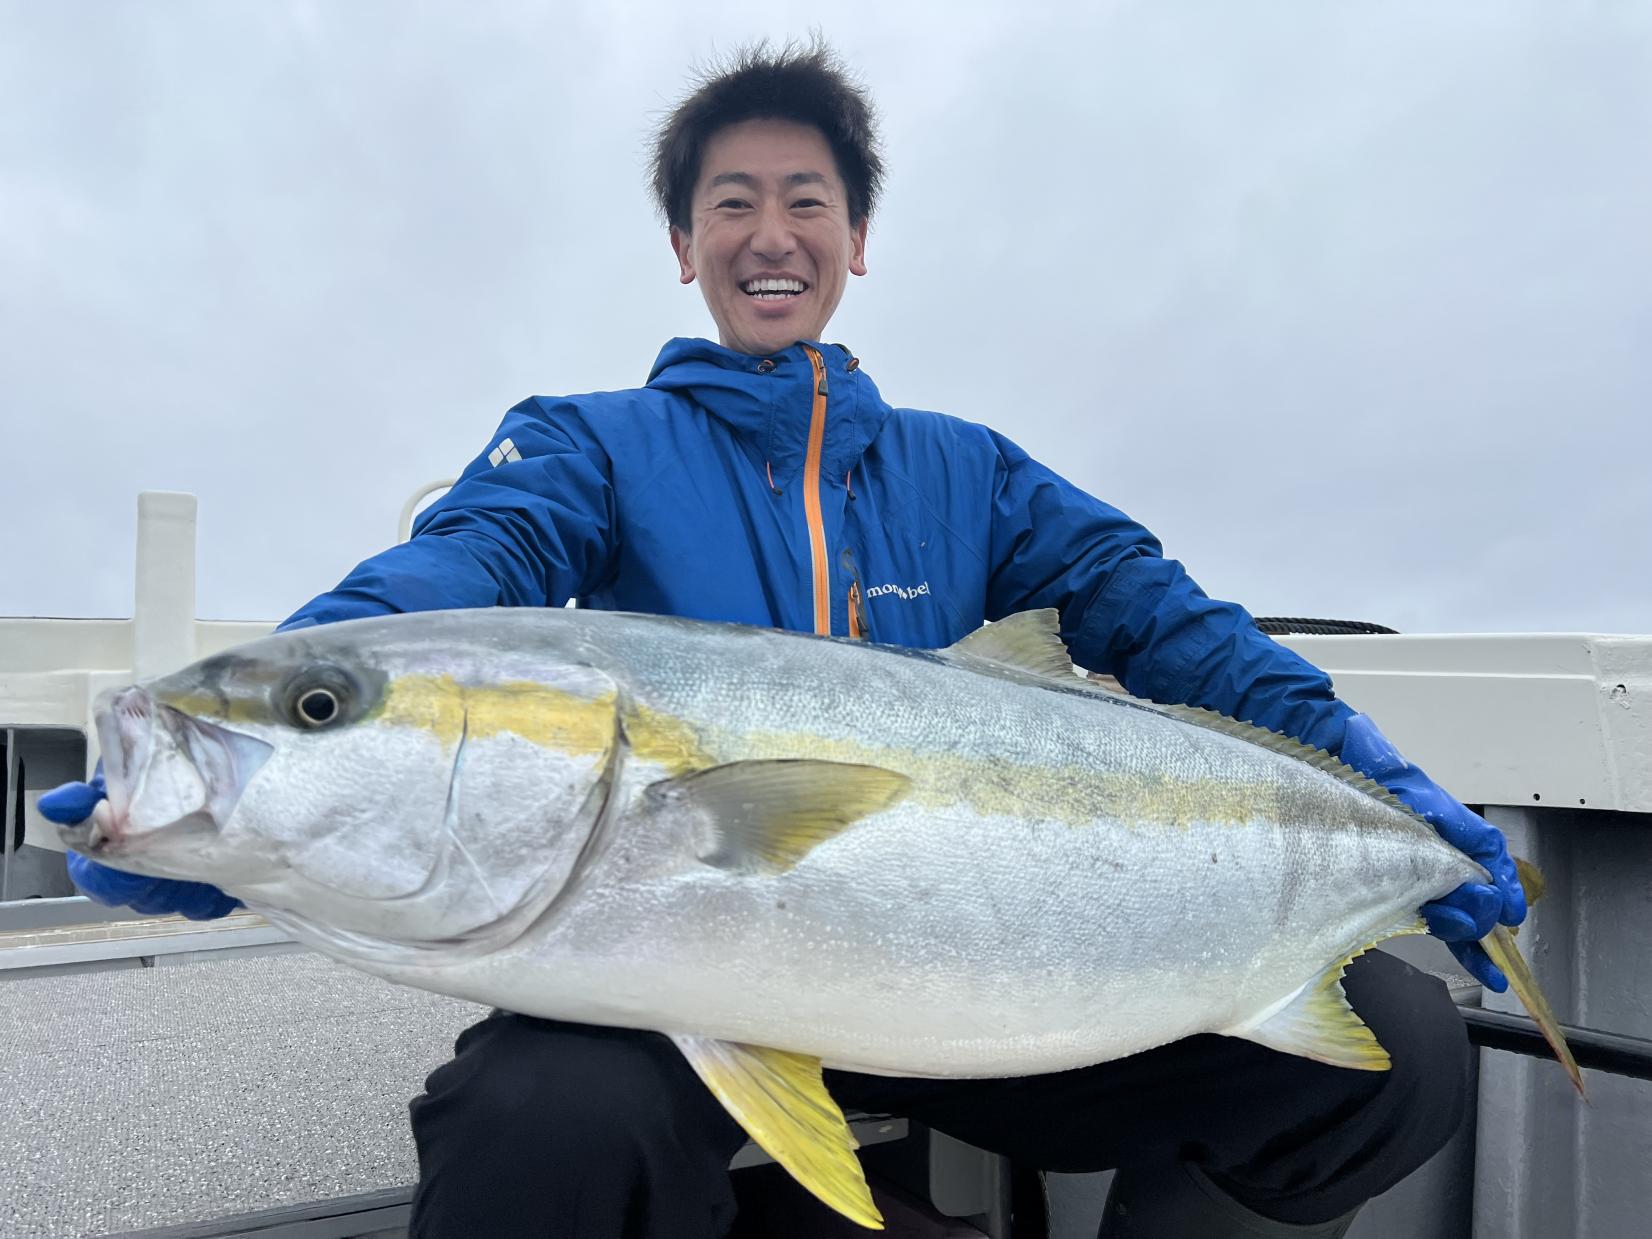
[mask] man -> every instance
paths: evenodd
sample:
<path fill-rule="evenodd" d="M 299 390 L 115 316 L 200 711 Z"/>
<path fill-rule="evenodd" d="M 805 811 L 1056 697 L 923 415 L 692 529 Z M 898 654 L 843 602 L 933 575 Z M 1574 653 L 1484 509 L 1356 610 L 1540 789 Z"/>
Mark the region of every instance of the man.
<path fill-rule="evenodd" d="M 1207 598 L 1146 531 L 981 426 L 887 405 L 848 350 L 820 343 L 850 275 L 864 275 L 867 228 L 882 176 L 868 101 L 821 46 L 772 54 L 760 46 L 702 84 L 670 117 L 657 139 L 654 185 L 684 282 L 698 282 L 721 339 L 668 342 L 643 389 L 523 402 L 407 543 L 369 559 L 285 626 L 440 607 L 561 605 L 660 612 L 933 647 L 948 645 L 991 618 L 1054 605 L 1078 663 L 1114 674 L 1139 696 L 1207 706 L 1325 747 L 1391 787 L 1488 866 L 1495 884 L 1466 886 L 1425 910 L 1432 928 L 1495 989 L 1502 980 L 1475 943 L 1499 921 L 1517 924 L 1525 910 L 1501 836 L 1404 762 L 1369 721 L 1335 700 L 1326 676 L 1259 633 L 1243 609 Z M 829 1089 L 845 1107 L 898 1112 L 1034 1167 L 1071 1171 L 1120 1167 L 1103 1236 L 1339 1236 L 1363 1201 L 1398 1181 L 1438 1149 L 1458 1126 L 1465 1095 L 1468 1044 L 1440 983 L 1375 953 L 1348 969 L 1348 998 L 1393 1056 L 1389 1073 L 1344 1071 L 1226 1037 L 1198 1037 L 1094 1068 L 1023 1080 L 912 1080 L 829 1073 Z M 421 1168 L 412 1233 L 433 1236 L 550 1234 L 598 1239 L 712 1239 L 731 1225 L 734 1205 L 725 1166 L 745 1137 L 664 1037 L 498 1014 L 467 1030 L 411 1108 Z M 149 910 L 220 916 L 234 901 L 209 887 L 127 877 L 72 858 L 77 880 L 92 895 Z M 80 821 L 101 791 L 95 784 L 64 787 L 40 804 L 48 815 Z"/>

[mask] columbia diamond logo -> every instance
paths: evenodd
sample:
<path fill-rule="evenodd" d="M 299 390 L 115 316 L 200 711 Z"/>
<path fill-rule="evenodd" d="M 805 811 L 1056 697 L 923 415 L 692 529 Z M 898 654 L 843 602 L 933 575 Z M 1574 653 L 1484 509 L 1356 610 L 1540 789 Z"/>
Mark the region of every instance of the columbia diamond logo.
<path fill-rule="evenodd" d="M 492 466 L 496 467 L 507 462 L 518 462 L 523 458 L 511 439 L 507 437 L 496 447 L 489 454 L 488 458 Z"/>

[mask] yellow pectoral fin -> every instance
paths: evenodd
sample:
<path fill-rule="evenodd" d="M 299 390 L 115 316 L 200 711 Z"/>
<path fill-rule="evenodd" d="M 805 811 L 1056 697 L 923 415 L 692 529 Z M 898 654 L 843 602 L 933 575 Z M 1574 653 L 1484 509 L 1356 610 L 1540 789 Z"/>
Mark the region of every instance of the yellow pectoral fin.
<path fill-rule="evenodd" d="M 804 759 L 742 760 L 654 783 L 648 790 L 655 803 L 687 806 L 705 817 L 706 834 L 697 841 L 697 853 L 702 863 L 739 873 L 779 874 L 790 870 L 814 848 L 862 819 L 887 809 L 907 794 L 911 781 L 903 774 L 873 766 Z"/>
<path fill-rule="evenodd" d="M 817 1198 L 852 1221 L 870 1229 L 883 1229 L 883 1220 L 874 1203 L 855 1151 L 856 1143 L 843 1114 L 824 1086 L 819 1058 L 767 1048 L 686 1035 L 671 1037 L 699 1076 L 750 1137 Z"/>

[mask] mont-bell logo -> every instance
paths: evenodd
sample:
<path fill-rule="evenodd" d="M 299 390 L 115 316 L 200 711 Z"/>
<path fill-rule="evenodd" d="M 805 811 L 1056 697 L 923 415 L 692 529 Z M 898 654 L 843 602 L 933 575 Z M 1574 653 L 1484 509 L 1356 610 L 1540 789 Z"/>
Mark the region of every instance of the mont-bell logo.
<path fill-rule="evenodd" d="M 930 594 L 930 583 L 926 580 L 917 586 L 903 586 L 891 583 L 871 587 L 866 590 L 867 599 L 892 594 L 903 600 L 909 600 Z"/>

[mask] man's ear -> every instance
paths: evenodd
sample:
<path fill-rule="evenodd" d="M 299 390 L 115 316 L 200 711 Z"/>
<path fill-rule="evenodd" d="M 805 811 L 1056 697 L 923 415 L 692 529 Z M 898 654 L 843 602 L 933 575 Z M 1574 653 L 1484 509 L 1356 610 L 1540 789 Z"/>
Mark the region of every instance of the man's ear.
<path fill-rule="evenodd" d="M 677 257 L 680 269 L 680 282 L 686 285 L 693 282 L 696 276 L 692 256 L 692 239 L 690 235 L 673 224 L 669 230 L 670 238 L 673 250 Z"/>
<path fill-rule="evenodd" d="M 863 276 L 868 273 L 865 261 L 865 248 L 869 221 L 864 218 L 852 229 L 853 242 L 849 265 L 849 271 L 858 276 Z"/>

